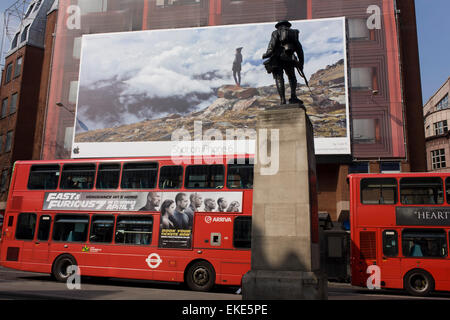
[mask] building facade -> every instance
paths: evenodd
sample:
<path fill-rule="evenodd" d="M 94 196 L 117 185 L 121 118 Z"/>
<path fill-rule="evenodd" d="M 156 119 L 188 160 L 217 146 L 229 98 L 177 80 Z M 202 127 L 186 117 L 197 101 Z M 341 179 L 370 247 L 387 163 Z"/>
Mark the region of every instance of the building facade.
<path fill-rule="evenodd" d="M 19 28 L 12 41 L 10 49 L 6 54 L 5 67 L 2 74 L 0 92 L 1 109 L 0 126 L 0 211 L 5 210 L 11 172 L 15 161 L 32 159 L 37 118 L 39 96 L 44 54 L 44 37 L 47 18 L 47 14 L 53 4 L 54 0 L 34 0 L 29 5 Z"/>
<path fill-rule="evenodd" d="M 319 190 L 319 210 L 330 214 L 333 220 L 343 221 L 348 219 L 349 193 L 346 178 L 349 172 L 391 172 L 426 171 L 426 165 L 419 63 L 414 1 L 376 0 L 270 0 L 59 0 L 55 31 L 46 29 L 53 34 L 42 58 L 46 66 L 40 78 L 39 104 L 36 112 L 37 122 L 35 128 L 33 158 L 48 159 L 66 158 L 71 156 L 77 103 L 83 36 L 96 34 L 179 28 L 187 28 L 273 22 L 285 19 L 292 21 L 346 17 L 346 52 L 350 116 L 351 142 L 351 152 L 347 154 L 330 154 L 317 156 L 317 166 Z M 254 35 L 266 37 L 270 35 Z"/>
<path fill-rule="evenodd" d="M 432 97 L 428 100 L 423 109 L 425 130 L 427 162 L 427 171 L 442 172 L 450 172 L 450 145 L 449 140 L 450 136 L 448 128 L 448 124 L 450 123 L 450 106 L 448 100 L 450 89 L 450 77 L 447 80 Z"/>

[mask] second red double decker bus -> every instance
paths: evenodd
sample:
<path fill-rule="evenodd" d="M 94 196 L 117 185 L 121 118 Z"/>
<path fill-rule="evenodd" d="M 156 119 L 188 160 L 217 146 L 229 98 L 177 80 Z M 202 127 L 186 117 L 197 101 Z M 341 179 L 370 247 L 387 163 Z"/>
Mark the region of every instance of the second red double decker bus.
<path fill-rule="evenodd" d="M 215 284 L 240 286 L 242 277 L 250 268 L 251 213 L 252 207 L 253 170 L 252 159 L 247 157 L 225 156 L 219 162 L 215 159 L 191 159 L 178 159 L 175 164 L 170 157 L 150 158 L 35 161 L 16 161 L 12 176 L 0 246 L 0 264 L 6 267 L 22 270 L 52 274 L 58 281 L 66 281 L 69 277 L 68 266 L 77 265 L 82 275 L 184 282 L 193 290 L 208 291 Z"/>
<path fill-rule="evenodd" d="M 352 285 L 365 287 L 378 281 L 381 288 L 406 289 L 411 295 L 426 296 L 435 290 L 450 291 L 450 258 L 448 253 L 450 225 L 450 173 L 401 173 L 397 174 L 349 174 L 350 189 L 351 241 L 351 255 Z"/>

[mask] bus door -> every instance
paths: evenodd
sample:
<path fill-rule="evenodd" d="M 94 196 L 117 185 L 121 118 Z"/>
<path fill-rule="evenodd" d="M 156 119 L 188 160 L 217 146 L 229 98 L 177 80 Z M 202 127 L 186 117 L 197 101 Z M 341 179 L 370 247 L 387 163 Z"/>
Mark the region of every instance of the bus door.
<path fill-rule="evenodd" d="M 381 280 L 381 284 L 386 286 L 390 288 L 402 288 L 401 270 L 401 266 L 402 260 L 399 256 L 399 244 L 398 231 L 391 229 L 381 229 L 381 238 L 382 246 L 381 259 L 379 265 L 381 273 L 380 272 Z"/>
<path fill-rule="evenodd" d="M 50 245 L 49 239 L 50 237 L 50 231 L 52 220 L 51 215 L 41 215 L 39 219 L 36 239 L 34 242 L 34 248 L 32 254 L 33 261 L 38 262 L 48 262 Z"/>

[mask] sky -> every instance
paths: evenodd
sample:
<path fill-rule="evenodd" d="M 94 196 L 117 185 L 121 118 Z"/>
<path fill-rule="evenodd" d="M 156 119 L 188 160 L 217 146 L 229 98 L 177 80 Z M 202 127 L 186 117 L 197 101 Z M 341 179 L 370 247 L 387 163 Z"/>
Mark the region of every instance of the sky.
<path fill-rule="evenodd" d="M 416 14 L 418 33 L 420 62 L 422 89 L 423 101 L 425 104 L 428 100 L 439 88 L 450 75 L 450 61 L 449 57 L 450 47 L 450 41 L 448 41 L 448 30 L 450 30 L 450 20 L 448 16 L 450 9 L 450 0 L 416 0 Z M 0 23 L 1 31 L 3 31 L 3 14 L 4 10 L 13 4 L 16 0 L 0 0 L 0 14 L 1 12 Z"/>

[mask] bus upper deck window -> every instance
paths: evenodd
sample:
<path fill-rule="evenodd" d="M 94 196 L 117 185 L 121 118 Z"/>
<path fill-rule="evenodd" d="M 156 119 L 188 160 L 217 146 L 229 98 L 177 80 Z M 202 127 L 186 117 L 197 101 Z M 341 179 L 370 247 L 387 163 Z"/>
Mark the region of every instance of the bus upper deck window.
<path fill-rule="evenodd" d="M 63 189 L 92 189 L 94 185 L 95 174 L 96 168 L 95 164 L 66 164 L 63 168 L 61 177 L 60 188 Z"/>
<path fill-rule="evenodd" d="M 227 187 L 231 189 L 253 189 L 254 167 L 252 162 L 248 159 L 238 159 L 232 163 L 228 164 L 227 183 Z"/>
<path fill-rule="evenodd" d="M 148 162 L 144 163 L 125 163 L 123 169 L 122 177 L 121 188 L 128 189 L 150 189 L 156 187 L 156 182 L 158 170 L 158 163 L 154 162 Z"/>
<path fill-rule="evenodd" d="M 28 182 L 28 189 L 33 190 L 53 190 L 57 189 L 59 179 L 60 171 L 60 165 L 33 165 L 30 170 Z"/>
<path fill-rule="evenodd" d="M 120 175 L 120 164 L 100 164 L 97 176 L 96 187 L 98 189 L 114 189 L 118 188 L 119 181 Z"/>
<path fill-rule="evenodd" d="M 402 204 L 442 204 L 444 200 L 443 189 L 443 183 L 441 178 L 437 177 L 407 177 L 400 180 L 400 196 Z"/>
<path fill-rule="evenodd" d="M 224 169 L 223 165 L 192 165 L 187 167 L 186 172 L 185 187 L 188 188 L 223 188 L 224 184 Z"/>
<path fill-rule="evenodd" d="M 361 203 L 366 204 L 395 204 L 397 201 L 397 182 L 395 178 L 366 178 L 361 180 Z"/>

